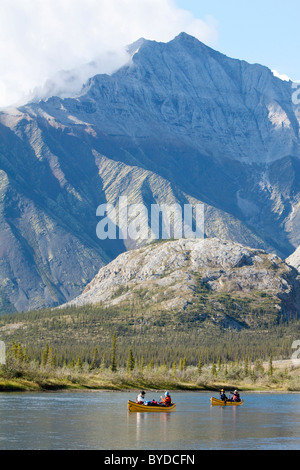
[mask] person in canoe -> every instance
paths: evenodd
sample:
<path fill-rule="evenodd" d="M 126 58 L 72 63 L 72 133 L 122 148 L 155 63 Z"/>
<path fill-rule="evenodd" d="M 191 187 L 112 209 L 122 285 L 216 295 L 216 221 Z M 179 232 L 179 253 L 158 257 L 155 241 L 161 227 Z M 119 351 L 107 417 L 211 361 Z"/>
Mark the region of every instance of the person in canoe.
<path fill-rule="evenodd" d="M 142 390 L 136 399 L 136 403 L 139 404 L 144 404 L 145 402 L 145 392 L 143 391 Z"/>
<path fill-rule="evenodd" d="M 170 394 L 167 390 L 164 397 L 161 396 L 160 399 L 159 405 L 162 406 L 170 407 L 169 406 L 171 405 L 172 401 Z"/>
<path fill-rule="evenodd" d="M 143 390 L 138 396 L 136 399 L 136 402 L 137 404 L 141 404 L 149 406 L 156 406 L 159 404 L 154 400 L 152 400 L 146 401 L 145 398 L 146 393 Z"/>
<path fill-rule="evenodd" d="M 229 399 L 226 395 L 224 389 L 221 389 L 220 392 L 220 398 L 221 400 L 227 402 L 225 401 L 229 401 Z"/>
<path fill-rule="evenodd" d="M 231 401 L 234 402 L 240 402 L 241 400 L 240 396 L 237 390 L 234 390 L 234 392 L 231 392 L 232 396 Z"/>

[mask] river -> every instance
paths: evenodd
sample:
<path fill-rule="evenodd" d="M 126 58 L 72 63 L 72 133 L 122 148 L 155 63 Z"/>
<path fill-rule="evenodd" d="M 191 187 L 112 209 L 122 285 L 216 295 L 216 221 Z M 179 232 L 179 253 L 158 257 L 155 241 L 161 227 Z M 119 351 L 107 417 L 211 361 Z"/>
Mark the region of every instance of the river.
<path fill-rule="evenodd" d="M 0 393 L 0 449 L 47 449 L 156 450 L 247 449 L 300 449 L 300 394 L 292 394 L 242 393 L 245 403 L 242 407 L 212 407 L 209 400 L 212 393 L 200 392 L 173 392 L 172 397 L 177 406 L 175 413 L 128 413 L 127 408 L 127 399 L 135 399 L 136 393 L 122 392 L 61 392 L 57 393 Z M 146 397 L 158 399 L 160 394 L 150 391 Z"/>

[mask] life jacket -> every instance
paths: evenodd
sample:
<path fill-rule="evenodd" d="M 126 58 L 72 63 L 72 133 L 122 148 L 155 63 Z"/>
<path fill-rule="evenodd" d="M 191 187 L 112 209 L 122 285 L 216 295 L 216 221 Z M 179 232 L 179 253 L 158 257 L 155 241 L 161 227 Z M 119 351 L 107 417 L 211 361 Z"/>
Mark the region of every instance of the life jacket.
<path fill-rule="evenodd" d="M 161 401 L 163 402 L 165 406 L 170 406 L 171 402 L 171 398 L 172 397 L 168 396 L 166 397 Z"/>
<path fill-rule="evenodd" d="M 232 398 L 232 401 L 240 401 L 240 399 L 239 394 L 234 394 Z"/>

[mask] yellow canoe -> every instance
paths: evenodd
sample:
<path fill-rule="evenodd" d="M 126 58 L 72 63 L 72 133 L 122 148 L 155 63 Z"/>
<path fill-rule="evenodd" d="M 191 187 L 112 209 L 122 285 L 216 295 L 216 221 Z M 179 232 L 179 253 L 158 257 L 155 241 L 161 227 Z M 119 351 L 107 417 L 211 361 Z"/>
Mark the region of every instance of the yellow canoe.
<path fill-rule="evenodd" d="M 169 407 L 159 406 L 151 406 L 138 404 L 134 402 L 129 400 L 128 403 L 128 410 L 131 412 L 170 412 L 175 411 L 176 407 L 176 405 L 172 403 Z"/>
<path fill-rule="evenodd" d="M 239 402 L 233 402 L 229 401 L 225 402 L 219 399 L 217 399 L 213 397 L 211 397 L 211 404 L 214 406 L 240 406 L 244 404 L 244 401 L 242 400 Z"/>

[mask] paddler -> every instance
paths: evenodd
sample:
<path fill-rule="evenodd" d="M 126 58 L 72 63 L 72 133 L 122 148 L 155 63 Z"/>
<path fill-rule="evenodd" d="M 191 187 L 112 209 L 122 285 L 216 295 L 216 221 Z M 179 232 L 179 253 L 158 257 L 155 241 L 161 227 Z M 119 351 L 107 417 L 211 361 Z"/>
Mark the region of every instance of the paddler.
<path fill-rule="evenodd" d="M 239 393 L 237 390 L 233 390 L 235 391 L 230 393 L 232 393 L 232 396 L 231 401 L 235 402 L 239 402 L 241 401 Z"/>
<path fill-rule="evenodd" d="M 170 394 L 167 390 L 164 397 L 161 396 L 160 399 L 161 400 L 159 404 L 160 405 L 168 407 L 170 406 L 172 402 Z"/>
<path fill-rule="evenodd" d="M 227 401 L 229 400 L 225 393 L 224 389 L 221 389 L 220 392 L 220 398 L 221 400 L 226 402 Z"/>
<path fill-rule="evenodd" d="M 143 391 L 142 390 L 136 399 L 136 403 L 139 404 L 144 404 L 145 400 L 145 392 Z"/>

